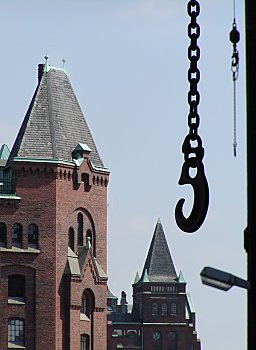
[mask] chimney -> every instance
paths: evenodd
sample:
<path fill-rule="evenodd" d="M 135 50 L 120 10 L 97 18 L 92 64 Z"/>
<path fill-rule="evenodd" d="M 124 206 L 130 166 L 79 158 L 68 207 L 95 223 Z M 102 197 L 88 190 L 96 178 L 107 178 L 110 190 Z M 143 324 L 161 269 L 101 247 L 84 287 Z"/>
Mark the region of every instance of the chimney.
<path fill-rule="evenodd" d="M 46 65 L 43 64 L 38 64 L 38 85 L 40 83 L 44 70 L 44 66 Z"/>
<path fill-rule="evenodd" d="M 123 290 L 121 293 L 121 313 L 123 314 L 127 314 L 127 307 L 126 294 Z"/>

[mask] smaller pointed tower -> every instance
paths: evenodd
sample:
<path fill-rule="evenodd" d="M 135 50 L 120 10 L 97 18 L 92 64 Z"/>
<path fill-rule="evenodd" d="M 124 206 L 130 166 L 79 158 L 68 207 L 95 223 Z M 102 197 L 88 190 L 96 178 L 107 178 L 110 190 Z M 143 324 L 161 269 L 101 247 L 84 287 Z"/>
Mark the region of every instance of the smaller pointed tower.
<path fill-rule="evenodd" d="M 195 314 L 189 297 L 186 291 L 186 282 L 181 271 L 178 277 L 176 272 L 160 219 L 158 219 L 140 279 L 136 278 L 133 288 L 133 320 L 142 323 L 143 341 L 143 349 L 187 349 L 200 350 L 200 342 L 197 338 L 195 327 Z"/>

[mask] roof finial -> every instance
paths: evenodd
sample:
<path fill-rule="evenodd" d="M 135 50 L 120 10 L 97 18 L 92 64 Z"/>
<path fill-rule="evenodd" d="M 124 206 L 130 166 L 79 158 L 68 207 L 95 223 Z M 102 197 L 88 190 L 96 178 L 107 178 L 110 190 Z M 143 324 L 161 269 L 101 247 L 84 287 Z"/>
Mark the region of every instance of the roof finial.
<path fill-rule="evenodd" d="M 48 58 L 47 52 L 45 56 L 44 55 L 45 61 L 45 67 L 44 71 L 47 72 L 49 71 L 48 60 L 49 56 Z"/>
<path fill-rule="evenodd" d="M 64 68 L 66 61 L 66 59 L 64 58 L 62 58 L 63 68 Z"/>

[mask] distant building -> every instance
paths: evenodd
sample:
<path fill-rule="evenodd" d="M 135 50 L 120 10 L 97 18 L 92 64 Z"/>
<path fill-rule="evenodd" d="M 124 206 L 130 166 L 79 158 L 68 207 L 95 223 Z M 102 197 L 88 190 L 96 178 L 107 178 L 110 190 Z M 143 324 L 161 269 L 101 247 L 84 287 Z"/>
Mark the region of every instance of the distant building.
<path fill-rule="evenodd" d="M 11 152 L 5 146 L 0 149 L 0 313 L 0 349 L 53 350 L 106 350 L 107 298 L 107 191 L 109 172 L 104 166 L 69 80 L 64 70 L 51 67 L 47 64 L 39 66 L 39 81 Z"/>
<path fill-rule="evenodd" d="M 122 292 L 121 301 L 119 305 L 116 298 L 109 290 L 108 299 L 108 350 L 123 349 L 164 350 L 201 350 L 200 342 L 197 336 L 195 320 L 195 313 L 189 295 L 186 291 L 186 284 L 182 272 L 177 276 L 170 252 L 168 247 L 161 222 L 158 220 L 145 263 L 141 277 L 137 273 L 133 286 L 133 302 L 132 309 L 129 313 L 125 292 Z"/>

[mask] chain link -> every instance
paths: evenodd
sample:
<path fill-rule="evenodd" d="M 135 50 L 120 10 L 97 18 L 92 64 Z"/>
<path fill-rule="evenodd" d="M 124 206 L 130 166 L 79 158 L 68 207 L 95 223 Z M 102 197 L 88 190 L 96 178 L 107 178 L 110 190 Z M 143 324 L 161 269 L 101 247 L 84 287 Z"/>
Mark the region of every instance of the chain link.
<path fill-rule="evenodd" d="M 200 6 L 197 0 L 189 0 L 187 7 L 188 13 L 191 19 L 191 21 L 188 26 L 188 36 L 190 39 L 190 44 L 188 48 L 188 58 L 190 62 L 190 66 L 188 70 L 188 79 L 190 86 L 188 93 L 188 103 L 190 108 L 189 110 L 188 119 L 189 133 L 185 139 L 183 146 L 183 150 L 185 159 L 189 159 L 190 153 L 194 153 L 196 157 L 202 159 L 204 152 L 202 146 L 202 142 L 200 137 L 198 134 L 198 130 L 200 122 L 200 118 L 198 112 L 198 108 L 200 101 L 200 94 L 198 90 L 198 84 L 200 80 L 200 72 L 197 65 L 200 58 L 200 49 L 197 43 L 200 36 L 200 27 L 197 22 L 197 18 L 200 13 Z M 191 145 L 192 141 L 197 141 L 197 147 L 192 147 Z"/>

